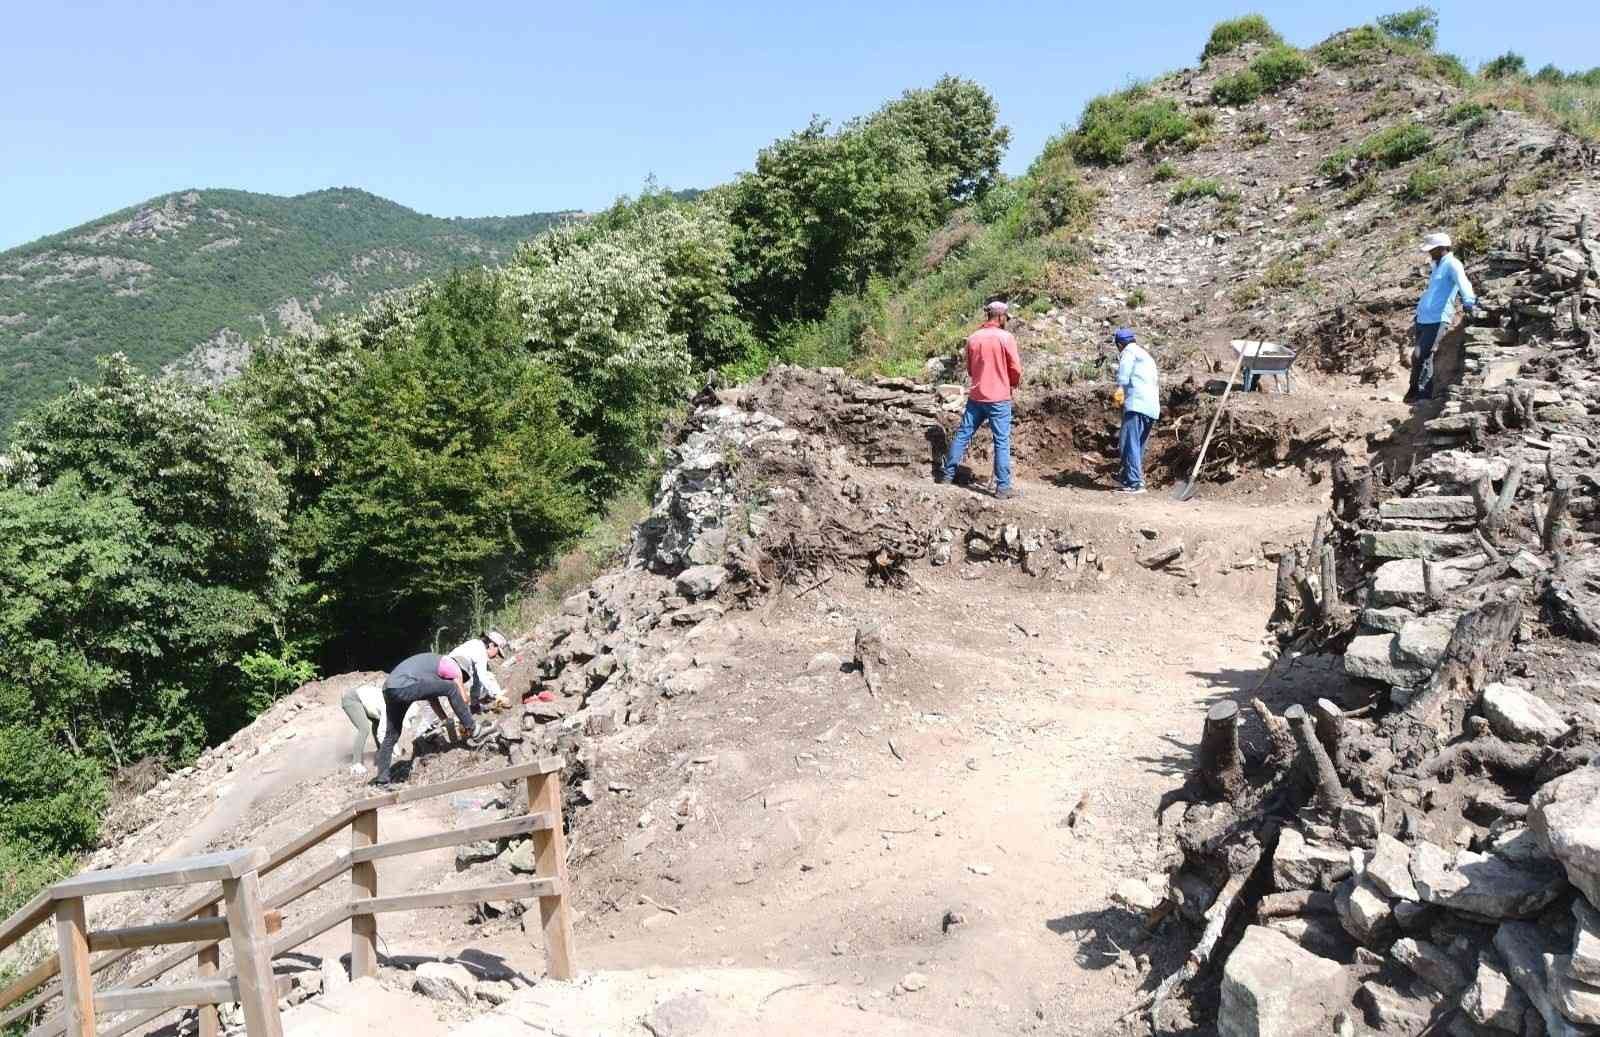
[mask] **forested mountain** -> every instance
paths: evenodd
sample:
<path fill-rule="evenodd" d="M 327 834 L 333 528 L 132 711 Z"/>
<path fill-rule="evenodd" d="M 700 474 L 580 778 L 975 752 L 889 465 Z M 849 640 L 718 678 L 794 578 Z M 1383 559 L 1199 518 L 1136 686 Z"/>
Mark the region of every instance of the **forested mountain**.
<path fill-rule="evenodd" d="M 151 371 L 170 366 L 209 382 L 238 371 L 247 341 L 268 333 L 309 329 L 335 315 L 357 310 L 376 293 L 409 285 L 456 267 L 503 262 L 514 246 L 560 220 L 562 212 L 470 219 L 432 218 L 361 190 L 342 188 L 286 197 L 231 190 L 192 190 L 170 194 L 0 254 L 0 442 L 14 419 L 34 402 L 59 394 L 70 378 L 92 376 L 95 356 L 122 351 L 140 368 Z"/>

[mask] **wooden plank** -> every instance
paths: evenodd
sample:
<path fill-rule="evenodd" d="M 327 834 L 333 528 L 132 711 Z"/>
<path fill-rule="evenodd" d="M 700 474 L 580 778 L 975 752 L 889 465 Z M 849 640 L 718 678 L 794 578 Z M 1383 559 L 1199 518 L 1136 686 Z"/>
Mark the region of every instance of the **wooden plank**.
<path fill-rule="evenodd" d="M 209 1007 L 241 1000 L 240 980 L 230 977 L 179 985 L 131 988 L 116 988 L 97 993 L 94 1000 L 98 1010 L 106 1014 L 133 1011 L 148 1011 L 147 1021 L 174 1009 L 195 1006 Z M 273 978 L 274 1015 L 276 999 L 292 989 L 292 980 L 285 976 Z"/>
<path fill-rule="evenodd" d="M 341 924 L 349 919 L 350 913 L 348 904 L 341 904 L 320 916 L 280 935 L 272 944 L 272 954 L 276 957 Z M 143 1027 L 171 1010 L 167 1008 L 159 1008 L 140 1013 L 102 1032 L 99 1037 L 119 1037 Z M 52 1037 L 59 1029 L 48 1033 L 38 1032 L 30 1033 L 29 1037 Z M 224 978 L 231 977 L 234 971 L 231 966 L 218 974 Z M 280 997 L 284 993 L 283 986 L 288 977 L 278 977 Z M 206 1008 L 200 1008 L 202 1019 Z"/>
<path fill-rule="evenodd" d="M 264 864 L 269 857 L 266 850 L 259 848 L 245 848 L 163 862 L 145 863 L 124 868 L 85 872 L 50 886 L 52 896 L 58 900 L 94 895 L 123 892 L 233 879 Z"/>
<path fill-rule="evenodd" d="M 352 912 L 349 903 L 342 903 L 287 932 L 282 933 L 273 941 L 271 949 L 272 955 L 276 957 L 342 924 L 351 918 Z"/>
<path fill-rule="evenodd" d="M 51 954 L 0 992 L 0 1005 L 9 1005 L 25 996 L 36 988 L 46 983 L 59 973 L 59 957 L 55 954 Z M 29 1012 L 36 1006 L 25 1005 L 14 1016 L 9 1013 L 5 1016 L 0 1016 L 0 1029 Z"/>
<path fill-rule="evenodd" d="M 351 861 L 358 864 L 371 861 L 485 840 L 490 840 L 524 834 L 542 827 L 549 827 L 553 820 L 551 814 L 540 812 L 513 817 L 494 822 L 362 847 L 352 850 Z"/>
<path fill-rule="evenodd" d="M 252 871 L 224 884 L 224 898 L 235 972 L 238 979 L 239 1000 L 250 1037 L 282 1037 L 282 1027 L 272 969 L 270 941 L 266 929 L 258 876 Z"/>
<path fill-rule="evenodd" d="M 220 946 L 216 943 L 208 943 L 199 950 L 197 958 L 197 974 L 201 982 L 217 979 L 221 967 Z M 201 1004 L 197 1013 L 199 1037 L 220 1037 L 222 1030 L 219 1014 L 215 1004 Z M 215 904 L 204 909 L 203 915 L 221 920 L 219 909 Z M 227 928 L 224 922 L 224 935 Z"/>
<path fill-rule="evenodd" d="M 55 911 L 57 938 L 57 954 L 62 965 L 63 999 L 62 1019 L 67 1037 L 95 1037 L 96 1021 L 92 981 L 89 969 L 89 957 L 85 906 L 82 898 L 58 899 Z"/>
<path fill-rule="evenodd" d="M 559 756 L 550 756 L 496 770 L 462 777 L 429 785 L 403 788 L 397 791 L 397 802 L 402 804 L 485 786 L 510 782 L 540 774 L 558 771 L 562 768 L 564 760 Z"/>
<path fill-rule="evenodd" d="M 339 877 L 351 868 L 352 863 L 347 855 L 339 855 L 332 861 L 302 878 L 293 884 L 267 898 L 266 902 L 267 908 L 281 908 L 306 895 L 330 881 Z"/>
<path fill-rule="evenodd" d="M 379 815 L 375 809 L 356 814 L 351 826 L 352 838 L 351 901 L 374 898 L 378 895 L 378 876 L 376 866 L 372 861 L 353 862 L 354 853 L 377 844 Z M 372 914 L 351 914 L 351 980 L 377 975 L 377 937 L 376 918 Z"/>
<path fill-rule="evenodd" d="M 201 941 L 216 942 L 228 937 L 227 922 L 220 917 L 206 917 L 201 919 L 97 931 L 89 933 L 89 947 L 91 951 L 139 948 Z M 270 910 L 264 914 L 268 933 L 275 933 L 281 929 L 282 915 L 280 911 Z"/>
<path fill-rule="evenodd" d="M 9 946 L 23 935 L 48 919 L 53 912 L 54 900 L 48 887 L 37 894 L 0 924 L 0 951 Z M 0 1002 L 1 1006 L 10 1002 Z"/>
<path fill-rule="evenodd" d="M 537 879 L 475 887 L 417 894 L 355 900 L 350 906 L 353 913 L 379 914 L 454 906 L 477 903 L 551 896 L 558 892 L 557 883 L 550 879 Z"/>
<path fill-rule="evenodd" d="M 163 1011 L 197 1005 L 213 1005 L 240 1000 L 238 979 L 211 979 L 182 985 L 111 989 L 96 993 L 94 1000 L 97 1010 L 107 1013 L 156 1009 Z"/>
<path fill-rule="evenodd" d="M 557 885 L 556 893 L 540 897 L 540 911 L 548 975 L 560 980 L 569 981 L 576 979 L 575 942 L 568 892 L 566 850 L 562 817 L 561 774 L 557 771 L 538 774 L 527 779 L 527 795 L 530 812 L 542 813 L 551 818 L 551 823 L 542 826 L 533 833 L 536 874 L 541 878 L 554 880 Z"/>

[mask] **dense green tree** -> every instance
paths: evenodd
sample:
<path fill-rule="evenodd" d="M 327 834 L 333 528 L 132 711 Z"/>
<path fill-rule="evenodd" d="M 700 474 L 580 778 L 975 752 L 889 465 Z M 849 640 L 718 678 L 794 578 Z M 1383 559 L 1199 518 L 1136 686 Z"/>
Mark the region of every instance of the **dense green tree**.
<path fill-rule="evenodd" d="M 990 92 L 976 82 L 946 75 L 931 88 L 910 90 L 867 119 L 866 130 L 900 136 L 913 142 L 930 172 L 935 204 L 943 210 L 981 198 L 996 183 L 1000 162 L 1011 138 L 1010 129 L 998 124 L 998 106 Z"/>
<path fill-rule="evenodd" d="M 745 302 L 767 325 L 821 316 L 834 293 L 860 291 L 873 275 L 892 273 L 913 254 L 941 213 L 934 201 L 939 181 L 923 160 L 919 146 L 905 134 L 867 132 L 858 124 L 830 133 L 826 123 L 819 120 L 761 151 L 754 169 L 734 185 L 730 218 L 738 230 L 739 290 Z"/>
<path fill-rule="evenodd" d="M 1377 23 L 1380 29 L 1391 37 L 1413 43 L 1431 51 L 1436 44 L 1439 21 L 1438 11 L 1429 6 L 1420 6 L 1405 11 L 1379 17 Z"/>
<path fill-rule="evenodd" d="M 238 419 L 213 405 L 204 390 L 142 376 L 120 355 L 102 360 L 100 378 L 41 406 L 16 426 L 15 460 L 9 471 L 3 521 L 13 530 L 0 547 L 18 558 L 0 577 L 13 583 L 7 623 L 21 644 L 48 644 L 29 665 L 52 669 L 28 675 L 37 710 L 51 715 L 71 704 L 52 733 L 70 737 L 84 708 L 76 697 L 89 692 L 113 722 L 95 753 L 131 759 L 151 752 L 177 757 L 198 749 L 206 734 L 230 733 L 240 719 L 236 662 L 241 654 L 269 642 L 287 596 L 290 572 L 283 541 L 285 493 Z"/>

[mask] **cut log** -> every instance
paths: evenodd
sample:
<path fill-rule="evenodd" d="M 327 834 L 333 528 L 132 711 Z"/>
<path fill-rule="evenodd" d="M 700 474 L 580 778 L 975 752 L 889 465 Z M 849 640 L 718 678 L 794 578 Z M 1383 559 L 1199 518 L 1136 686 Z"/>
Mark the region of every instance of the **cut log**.
<path fill-rule="evenodd" d="M 1549 505 L 1546 514 L 1542 531 L 1542 539 L 1545 552 L 1554 554 L 1560 546 L 1560 536 L 1562 521 L 1568 509 L 1572 487 L 1571 479 L 1560 478 L 1553 481 Z"/>
<path fill-rule="evenodd" d="M 1463 615 L 1456 623 L 1441 663 L 1424 691 L 1397 717 L 1394 732 L 1394 747 L 1397 753 L 1413 764 L 1432 754 L 1461 730 L 1464 714 L 1481 689 L 1502 666 L 1521 621 L 1520 600 L 1495 600 Z"/>
<path fill-rule="evenodd" d="M 1200 771 L 1203 781 L 1212 792 L 1232 803 L 1238 803 L 1250 790 L 1243 771 L 1238 732 L 1239 709 L 1237 703 L 1231 700 L 1221 700 L 1208 710 L 1200 746 Z"/>
<path fill-rule="evenodd" d="M 1256 908 L 1256 919 L 1261 920 L 1283 917 L 1292 917 L 1310 914 L 1336 914 L 1335 898 L 1331 892 L 1316 890 L 1294 890 L 1286 892 L 1268 894 L 1262 897 Z"/>
<path fill-rule="evenodd" d="M 1303 706 L 1296 704 L 1285 710 L 1284 717 L 1293 729 L 1297 742 L 1314 782 L 1314 806 L 1326 815 L 1333 816 L 1349 799 L 1329 756 L 1316 735 L 1314 722 Z"/>
<path fill-rule="evenodd" d="M 1373 477 L 1369 469 L 1358 469 L 1345 460 L 1340 460 L 1332 468 L 1332 499 L 1334 512 L 1342 521 L 1353 522 L 1358 519 L 1362 511 L 1371 509 L 1374 500 Z"/>
<path fill-rule="evenodd" d="M 1451 746 L 1429 760 L 1418 771 L 1423 777 L 1436 777 L 1448 773 L 1453 774 L 1466 765 L 1480 772 L 1489 771 L 1504 777 L 1525 778 L 1536 773 L 1543 762 L 1547 751 L 1544 747 L 1509 743 L 1493 736 L 1485 736 Z"/>
<path fill-rule="evenodd" d="M 1296 554 L 1292 548 L 1285 548 L 1278 558 L 1275 589 L 1275 603 L 1271 623 L 1284 623 L 1291 622 L 1298 611 L 1296 572 Z"/>

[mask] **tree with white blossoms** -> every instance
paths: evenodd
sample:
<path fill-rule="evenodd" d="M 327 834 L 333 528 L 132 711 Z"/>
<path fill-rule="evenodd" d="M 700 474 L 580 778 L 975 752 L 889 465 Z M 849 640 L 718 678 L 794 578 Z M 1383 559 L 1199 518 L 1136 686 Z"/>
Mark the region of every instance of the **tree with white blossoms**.
<path fill-rule="evenodd" d="M 590 492 L 603 500 L 628 481 L 654 449 L 659 425 L 690 385 L 691 357 L 686 332 L 674 328 L 673 291 L 661 238 L 654 247 L 639 247 L 632 232 L 589 233 L 579 228 L 564 228 L 522 246 L 504 274 L 518 312 L 529 349 L 567 381 L 569 389 L 561 403 L 561 414 L 595 447 Z"/>

